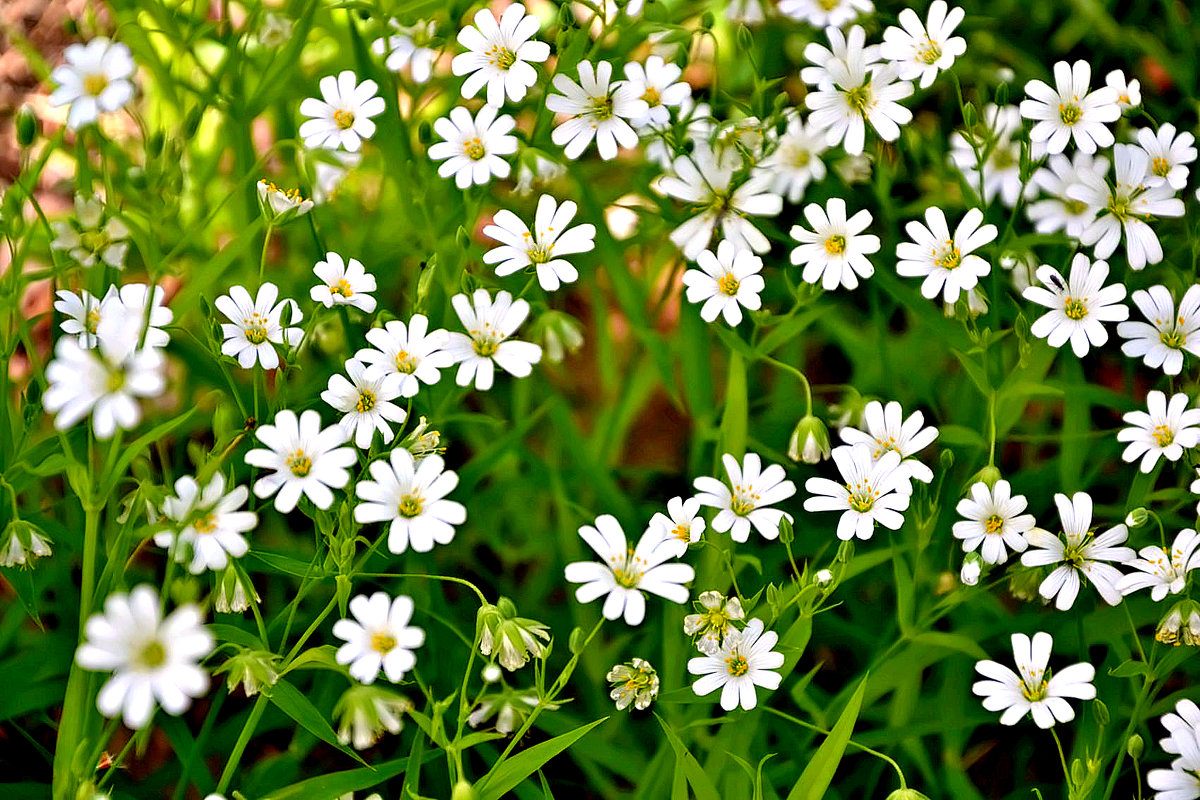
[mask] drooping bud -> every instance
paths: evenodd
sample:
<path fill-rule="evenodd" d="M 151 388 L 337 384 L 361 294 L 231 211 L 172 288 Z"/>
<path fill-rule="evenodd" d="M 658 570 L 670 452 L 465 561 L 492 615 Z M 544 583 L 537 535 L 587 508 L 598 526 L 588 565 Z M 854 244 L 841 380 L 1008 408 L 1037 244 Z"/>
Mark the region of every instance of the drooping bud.
<path fill-rule="evenodd" d="M 972 485 L 976 483 L 983 483 L 990 489 L 994 488 L 996 482 L 1000 480 L 1002 476 L 998 468 L 992 465 L 986 465 L 977 472 L 972 478 L 970 482 Z"/>
<path fill-rule="evenodd" d="M 965 558 L 960 573 L 960 579 L 963 584 L 969 586 L 974 586 L 978 584 L 982 568 L 980 556 L 974 552 L 970 552 Z"/>
<path fill-rule="evenodd" d="M 511 672 L 524 666 L 530 658 L 542 658 L 546 651 L 546 643 L 550 638 L 549 628 L 538 621 L 517 616 L 514 604 L 507 598 L 501 598 L 496 605 L 484 604 L 476 615 L 480 638 L 480 651 L 485 656 L 495 655 L 502 666 Z"/>
<path fill-rule="evenodd" d="M 809 413 L 799 420 L 792 432 L 789 442 L 787 453 L 788 457 L 794 461 L 801 461 L 805 463 L 814 464 L 829 458 L 831 450 L 829 432 L 824 422 Z"/>
<path fill-rule="evenodd" d="M 898 789 L 887 796 L 887 800 L 929 800 L 928 797 L 920 792 L 910 788 Z"/>
<path fill-rule="evenodd" d="M 1143 507 L 1139 507 L 1130 511 L 1125 518 L 1125 523 L 1130 529 L 1135 529 L 1145 525 L 1149 518 L 1149 512 Z"/>
<path fill-rule="evenodd" d="M 7 567 L 18 566 L 32 568 L 36 558 L 52 555 L 52 542 L 41 529 L 26 520 L 13 519 L 0 534 L 0 566 Z"/>
<path fill-rule="evenodd" d="M 346 691 L 335 706 L 334 717 L 339 720 L 338 739 L 343 745 L 352 744 L 355 749 L 362 750 L 374 745 L 385 732 L 395 734 L 401 731 L 403 723 L 403 714 L 413 709 L 412 703 L 407 699 L 384 688 L 371 685 L 356 685 Z"/>
<path fill-rule="evenodd" d="M 259 603 L 261 599 L 251 583 L 247 580 L 243 580 L 236 568 L 229 566 L 218 577 L 214 606 L 217 612 L 224 613 L 242 613 L 250 608 L 251 603 Z"/>
<path fill-rule="evenodd" d="M 279 676 L 277 666 L 279 656 L 264 650 L 253 650 L 239 646 L 237 653 L 229 658 L 216 670 L 216 674 L 227 673 L 227 688 L 231 694 L 240 686 L 248 698 L 264 689 L 268 689 L 275 684 Z"/>

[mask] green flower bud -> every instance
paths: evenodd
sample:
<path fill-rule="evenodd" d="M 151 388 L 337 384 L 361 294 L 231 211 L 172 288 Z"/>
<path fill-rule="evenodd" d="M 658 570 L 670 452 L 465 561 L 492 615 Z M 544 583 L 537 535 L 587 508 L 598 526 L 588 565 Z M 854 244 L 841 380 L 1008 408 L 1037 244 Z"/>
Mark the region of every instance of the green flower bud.
<path fill-rule="evenodd" d="M 1126 752 L 1132 759 L 1136 760 L 1140 759 L 1144 751 L 1144 740 L 1139 734 L 1134 733 L 1127 739 L 1126 746 Z"/>
<path fill-rule="evenodd" d="M 0 536 L 0 567 L 21 567 L 32 568 L 36 558 L 52 555 L 52 540 L 39 528 L 26 520 L 14 519 L 7 524 Z"/>
<path fill-rule="evenodd" d="M 789 441 L 787 452 L 788 457 L 794 461 L 802 461 L 806 463 L 815 464 L 830 457 L 831 450 L 829 432 L 824 422 L 809 413 L 799 421 L 794 428 Z"/>
<path fill-rule="evenodd" d="M 451 800 L 476 800 L 477 795 L 473 787 L 467 781 L 459 780 L 453 788 L 452 793 Z"/>
<path fill-rule="evenodd" d="M 268 689 L 275 684 L 279 677 L 277 666 L 279 656 L 264 650 L 253 650 L 238 646 L 238 651 L 214 671 L 218 674 L 225 673 L 229 692 L 232 693 L 240 686 L 248 698 L 264 689 Z"/>
<path fill-rule="evenodd" d="M 1093 700 L 1092 707 L 1093 715 L 1098 725 L 1105 726 L 1109 724 L 1111 717 L 1108 709 L 1105 703 L 1097 698 Z"/>
<path fill-rule="evenodd" d="M 1125 523 L 1129 528 L 1134 529 L 1138 528 L 1146 524 L 1149 518 L 1149 514 L 1146 508 L 1139 507 L 1130 511 L 1125 518 Z"/>
<path fill-rule="evenodd" d="M 583 326 L 575 317 L 560 311 L 550 310 L 541 315 L 530 329 L 531 338 L 536 342 L 540 341 L 547 360 L 553 363 L 561 363 L 567 354 L 577 352 L 584 345 Z"/>
<path fill-rule="evenodd" d="M 19 147 L 24 148 L 31 146 L 40 134 L 41 128 L 39 119 L 28 104 L 23 104 L 18 111 L 15 120 L 16 137 Z"/>
<path fill-rule="evenodd" d="M 970 481 L 970 485 L 977 483 L 983 483 L 990 489 L 994 488 L 996 482 L 1000 480 L 1002 476 L 998 468 L 992 465 L 987 465 L 982 468 L 974 475 Z"/>
<path fill-rule="evenodd" d="M 930 800 L 927 796 L 911 788 L 897 789 L 887 796 L 887 800 Z"/>
<path fill-rule="evenodd" d="M 517 609 L 510 599 L 501 597 L 496 605 L 486 604 L 481 607 L 477 615 L 480 640 L 480 651 L 485 656 L 495 655 L 502 666 L 511 672 L 525 665 L 530 657 L 542 658 L 547 650 L 544 643 L 550 640 L 549 628 L 538 621 L 517 616 Z"/>

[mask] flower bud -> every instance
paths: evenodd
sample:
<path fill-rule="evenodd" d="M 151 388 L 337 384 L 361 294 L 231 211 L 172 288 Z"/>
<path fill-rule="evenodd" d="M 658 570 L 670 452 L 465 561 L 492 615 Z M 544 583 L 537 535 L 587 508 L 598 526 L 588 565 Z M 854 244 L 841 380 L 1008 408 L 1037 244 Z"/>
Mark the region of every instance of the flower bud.
<path fill-rule="evenodd" d="M 660 681 L 654 668 L 646 660 L 634 658 L 627 664 L 617 664 L 606 674 L 606 679 L 611 685 L 610 698 L 615 702 L 617 710 L 624 710 L 632 704 L 636 710 L 645 710 L 658 695 Z"/>
<path fill-rule="evenodd" d="M 524 666 L 531 657 L 542 658 L 546 651 L 544 642 L 550 639 L 549 627 L 537 621 L 517 616 L 516 606 L 507 598 L 501 598 L 496 605 L 486 604 L 481 607 L 477 615 L 477 622 L 479 626 L 480 650 L 485 657 L 495 655 L 502 666 L 511 672 Z"/>
<path fill-rule="evenodd" d="M 14 567 L 18 566 L 32 568 L 36 558 L 52 555 L 52 541 L 38 528 L 28 521 L 14 518 L 4 529 L 0 536 L 0 567 Z"/>
<path fill-rule="evenodd" d="M 976 483 L 983 483 L 990 489 L 994 488 L 996 482 L 1000 480 L 1002 476 L 998 468 L 992 465 L 986 465 L 977 472 L 971 479 L 969 483 L 972 486 Z"/>
<path fill-rule="evenodd" d="M 1144 751 L 1144 740 L 1139 734 L 1135 733 L 1126 740 L 1126 752 L 1132 759 L 1136 760 L 1140 759 Z"/>
<path fill-rule="evenodd" d="M 481 678 L 484 682 L 489 684 L 498 682 L 502 677 L 502 672 L 499 666 L 493 663 L 490 663 L 485 665 L 481 671 Z"/>
<path fill-rule="evenodd" d="M 445 448 L 441 444 L 440 433 L 435 430 L 428 430 L 429 425 L 426 418 L 421 416 L 417 425 L 398 445 L 403 448 L 408 450 L 418 464 L 425 457 L 431 454 L 443 452 Z"/>
<path fill-rule="evenodd" d="M 343 745 L 352 743 L 355 749 L 362 750 L 374 745 L 385 732 L 395 734 L 401 731 L 403 723 L 403 714 L 413 709 L 412 703 L 405 698 L 386 689 L 372 685 L 356 685 L 346 691 L 335 706 L 334 717 L 339 720 L 338 739 Z"/>
<path fill-rule="evenodd" d="M 261 599 L 248 579 L 244 581 L 235 567 L 229 565 L 220 575 L 217 580 L 216 597 L 213 604 L 218 613 L 242 613 L 249 609 L 252 602 L 258 604 Z"/>
<path fill-rule="evenodd" d="M 541 342 L 546 359 L 553 363 L 561 363 L 567 353 L 574 353 L 581 349 L 584 343 L 583 326 L 576 318 L 563 312 L 551 310 L 541 315 L 530 329 L 533 340 Z"/>
<path fill-rule="evenodd" d="M 799 421 L 794 428 L 790 438 L 787 453 L 788 457 L 794 461 L 802 461 L 806 463 L 815 464 L 830 457 L 831 450 L 828 429 L 822 421 L 809 413 Z"/>
<path fill-rule="evenodd" d="M 1139 507 L 1130 511 L 1125 518 L 1125 523 L 1130 529 L 1135 529 L 1145 525 L 1149 518 L 1149 512 L 1143 507 Z"/>
<path fill-rule="evenodd" d="M 19 147 L 24 148 L 30 147 L 40 134 L 40 122 L 36 115 L 28 104 L 23 104 L 18 111 L 15 120 L 16 137 Z"/>
<path fill-rule="evenodd" d="M 971 552 L 965 558 L 960 573 L 960 579 L 963 584 L 969 586 L 974 586 L 978 584 L 981 572 L 981 559 L 977 553 Z"/>
<path fill-rule="evenodd" d="M 814 583 L 821 588 L 825 588 L 829 586 L 833 583 L 834 577 L 832 571 L 828 569 L 821 569 L 816 572 L 813 577 Z"/>
<path fill-rule="evenodd" d="M 927 796 L 911 788 L 897 789 L 887 796 L 887 800 L 930 800 Z"/>
<path fill-rule="evenodd" d="M 218 674 L 227 673 L 227 687 L 231 694 L 240 685 L 247 697 L 251 697 L 264 689 L 268 689 L 275 684 L 279 676 L 277 668 L 278 656 L 268 651 L 239 647 L 237 653 L 225 661 L 215 672 Z"/>
<path fill-rule="evenodd" d="M 453 788 L 452 793 L 451 800 L 476 800 L 477 795 L 471 784 L 463 780 L 459 780 Z"/>

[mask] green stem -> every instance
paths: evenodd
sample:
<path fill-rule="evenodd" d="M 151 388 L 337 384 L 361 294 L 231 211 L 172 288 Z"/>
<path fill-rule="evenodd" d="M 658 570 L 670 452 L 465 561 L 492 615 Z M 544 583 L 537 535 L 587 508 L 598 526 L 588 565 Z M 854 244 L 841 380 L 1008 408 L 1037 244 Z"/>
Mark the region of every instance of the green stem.
<path fill-rule="evenodd" d="M 898 763 L 885 754 L 851 740 L 847 740 L 847 745 L 880 759 L 891 765 L 896 772 L 900 783 L 900 789 L 907 789 L 906 779 Z M 763 706 L 766 711 L 798 725 L 827 736 L 832 732 L 828 730 L 768 706 Z"/>
<path fill-rule="evenodd" d="M 770 363 L 775 366 L 792 374 L 802 382 L 805 391 L 806 407 L 806 416 L 812 415 L 812 391 L 810 383 L 804 373 L 795 367 L 778 360 L 770 356 L 762 355 L 761 359 Z"/>
<path fill-rule="evenodd" d="M 243 754 L 267 706 L 268 698 L 260 693 L 255 703 L 221 775 L 216 790 L 217 795 L 224 795 Z"/>

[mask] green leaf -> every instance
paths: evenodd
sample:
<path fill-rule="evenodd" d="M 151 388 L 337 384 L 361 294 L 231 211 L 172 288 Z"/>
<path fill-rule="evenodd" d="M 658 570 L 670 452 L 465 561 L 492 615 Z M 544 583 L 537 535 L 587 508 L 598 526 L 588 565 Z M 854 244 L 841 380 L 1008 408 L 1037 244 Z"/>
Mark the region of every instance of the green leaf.
<path fill-rule="evenodd" d="M 979 391 L 985 397 L 989 397 L 993 390 L 988 380 L 986 372 L 981 365 L 965 354 L 956 349 L 951 348 L 951 351 L 963 367 L 968 376 Z"/>
<path fill-rule="evenodd" d="M 927 631 L 912 638 L 912 643 L 934 646 L 958 651 L 978 660 L 983 660 L 989 657 L 988 653 L 973 639 L 965 635 L 934 631 Z"/>
<path fill-rule="evenodd" d="M 739 352 L 734 351 L 730 354 L 728 379 L 726 389 L 724 411 L 721 424 L 721 436 L 723 451 L 740 459 L 745 453 L 748 423 L 748 399 L 745 361 Z"/>
<path fill-rule="evenodd" d="M 275 791 L 262 798 L 262 800 L 338 800 L 342 795 L 376 786 L 406 771 L 409 761 L 408 757 L 389 761 L 374 767 L 367 767 L 332 773 L 296 783 Z M 430 753 L 428 759 L 439 754 Z"/>
<path fill-rule="evenodd" d="M 676 781 L 681 772 L 691 787 L 696 800 L 721 800 L 720 795 L 712 781 L 695 758 L 687 749 L 676 733 L 662 718 L 655 713 L 655 717 L 664 731 L 676 755 Z"/>
<path fill-rule="evenodd" d="M 281 678 L 270 690 L 269 698 L 272 703 L 301 726 L 318 738 L 362 763 L 367 764 L 354 751 L 341 744 L 332 728 L 325 718 L 306 696 L 292 684 Z"/>
<path fill-rule="evenodd" d="M 603 717 L 545 742 L 539 743 L 508 759 L 492 770 L 477 784 L 476 788 L 481 800 L 499 800 L 544 766 L 550 760 L 568 748 L 596 727 L 605 722 L 610 717 Z"/>
<path fill-rule="evenodd" d="M 167 421 L 156 426 L 127 446 L 122 447 L 122 451 L 104 489 L 104 496 L 111 496 L 115 490 L 116 484 L 125 474 L 133 460 L 152 444 L 157 441 L 164 438 L 187 420 L 198 411 L 198 407 L 194 406 L 179 415 Z"/>
<path fill-rule="evenodd" d="M 218 641 L 231 643 L 252 649 L 264 650 L 268 649 L 267 645 L 260 640 L 256 635 L 233 625 L 221 623 L 214 623 L 207 626 L 208 630 L 214 634 Z"/>
<path fill-rule="evenodd" d="M 864 677 L 834 726 L 787 796 L 787 800 L 819 800 L 824 796 L 830 785 L 850 739 L 860 710 L 869 677 Z"/>
<path fill-rule="evenodd" d="M 1111 677 L 1122 678 L 1130 678 L 1148 673 L 1149 669 L 1148 665 L 1142 661 L 1128 660 L 1107 672 Z"/>

